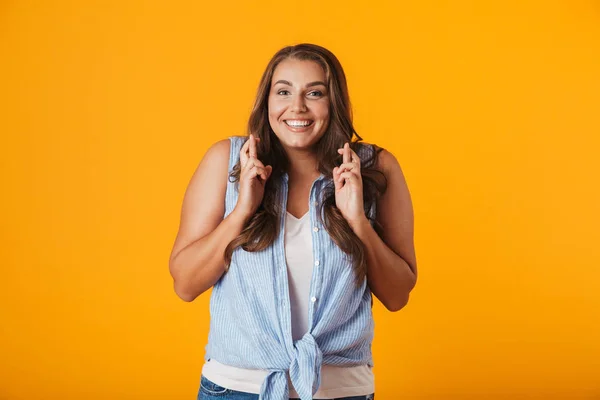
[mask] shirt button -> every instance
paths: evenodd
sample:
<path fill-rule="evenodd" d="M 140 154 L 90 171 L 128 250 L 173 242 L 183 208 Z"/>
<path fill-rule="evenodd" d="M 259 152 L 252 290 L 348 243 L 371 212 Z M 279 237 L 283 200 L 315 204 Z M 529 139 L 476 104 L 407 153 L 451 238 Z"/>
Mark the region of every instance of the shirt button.
<path fill-rule="evenodd" d="M 320 262 L 318 260 L 316 261 L 315 262 L 315 266 L 319 266 Z"/>
<path fill-rule="evenodd" d="M 312 297 L 311 300 L 311 302 L 315 303 L 317 299 L 315 298 L 317 297 Z"/>
<path fill-rule="evenodd" d="M 313 204 L 315 207 L 318 206 L 318 202 L 316 200 Z"/>
<path fill-rule="evenodd" d="M 318 227 L 314 227 L 313 230 L 314 232 L 318 232 L 319 230 L 319 228 Z"/>

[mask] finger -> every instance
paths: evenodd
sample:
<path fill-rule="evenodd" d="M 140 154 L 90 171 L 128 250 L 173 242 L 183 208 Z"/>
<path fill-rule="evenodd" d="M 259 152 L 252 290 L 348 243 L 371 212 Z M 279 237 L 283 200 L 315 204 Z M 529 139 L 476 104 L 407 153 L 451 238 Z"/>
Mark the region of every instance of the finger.
<path fill-rule="evenodd" d="M 265 181 L 271 176 L 273 169 L 271 165 L 264 167 L 259 161 L 260 165 L 256 165 L 249 170 L 251 171 L 248 172 L 250 180 L 256 176 L 260 176 L 261 177 L 263 181 Z"/>
<path fill-rule="evenodd" d="M 265 168 L 254 166 L 250 171 L 250 179 L 254 178 L 255 176 L 259 176 L 264 180 L 266 180 L 266 173 Z"/>
<path fill-rule="evenodd" d="M 249 160 L 251 166 L 257 166 L 263 168 L 265 168 L 265 166 L 260 160 L 251 157 Z"/>
<path fill-rule="evenodd" d="M 248 154 L 248 149 L 250 141 L 250 139 L 248 139 L 243 145 L 241 149 L 240 150 L 240 159 L 241 167 L 243 168 L 247 163 L 249 157 Z"/>
<path fill-rule="evenodd" d="M 347 182 L 349 181 L 358 182 L 358 178 L 356 174 L 353 172 L 344 172 L 340 174 L 338 180 L 340 183 L 345 181 Z"/>
<path fill-rule="evenodd" d="M 254 135 L 250 135 L 249 153 L 249 157 L 253 158 L 257 158 L 256 140 L 254 137 Z"/>
<path fill-rule="evenodd" d="M 260 138 L 256 138 L 252 135 L 250 135 L 243 145 L 240 151 L 240 163 L 243 168 L 247 163 L 249 159 L 250 158 L 251 158 L 250 154 L 252 142 L 253 141 L 255 142 L 260 141 Z M 254 149 L 256 149 L 256 147 L 254 142 Z"/>
<path fill-rule="evenodd" d="M 350 148 L 348 142 L 346 142 L 344 146 L 343 161 L 344 165 L 346 163 L 348 163 L 351 161 Z"/>
<path fill-rule="evenodd" d="M 356 164 L 357 165 L 359 170 L 361 165 L 360 159 L 356 152 L 350 148 L 350 152 L 351 162 Z M 338 153 L 341 154 L 345 154 L 346 149 L 344 145 L 344 148 L 338 149 Z"/>
<path fill-rule="evenodd" d="M 272 166 L 269 165 L 265 167 L 266 174 L 267 174 L 266 178 L 268 179 L 271 175 L 273 170 Z"/>
<path fill-rule="evenodd" d="M 333 172 L 333 178 L 335 181 L 338 177 L 339 179 L 339 174 L 343 172 L 341 168 L 339 167 L 334 167 Z"/>
<path fill-rule="evenodd" d="M 341 189 L 343 185 L 341 181 L 339 181 L 339 173 L 340 169 L 337 167 L 336 166 L 333 170 L 333 177 L 335 188 L 336 191 Z"/>
<path fill-rule="evenodd" d="M 357 163 L 360 169 L 360 159 L 356 152 L 350 148 L 351 160 L 353 163 Z"/>
<path fill-rule="evenodd" d="M 250 158 L 246 157 L 247 159 L 245 163 L 242 167 L 241 175 L 242 173 L 242 175 L 247 173 L 255 164 L 254 163 Z"/>
<path fill-rule="evenodd" d="M 247 161 L 242 170 L 242 172 L 245 172 L 250 170 L 255 166 L 261 167 L 263 168 L 265 167 L 263 163 L 259 160 L 258 159 L 249 157 Z"/>
<path fill-rule="evenodd" d="M 273 170 L 272 165 L 271 167 L 270 165 L 260 169 L 260 176 L 263 181 L 263 182 L 270 178 L 271 175 Z"/>
<path fill-rule="evenodd" d="M 359 164 L 358 164 L 354 162 L 350 162 L 350 163 L 341 164 L 338 168 L 343 172 L 348 171 L 359 170 L 360 168 Z"/>

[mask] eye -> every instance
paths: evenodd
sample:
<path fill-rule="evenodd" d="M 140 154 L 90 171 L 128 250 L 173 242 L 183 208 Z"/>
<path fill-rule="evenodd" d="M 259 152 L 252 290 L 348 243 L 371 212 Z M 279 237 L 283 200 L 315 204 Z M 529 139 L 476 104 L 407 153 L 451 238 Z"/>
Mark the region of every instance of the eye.
<path fill-rule="evenodd" d="M 309 96 L 312 97 L 319 97 L 323 96 L 323 93 L 321 91 L 315 90 L 317 91 L 313 91 L 309 93 Z"/>
<path fill-rule="evenodd" d="M 290 92 L 288 90 L 282 89 L 283 90 L 279 90 L 277 93 L 277 94 L 282 95 L 288 95 Z"/>

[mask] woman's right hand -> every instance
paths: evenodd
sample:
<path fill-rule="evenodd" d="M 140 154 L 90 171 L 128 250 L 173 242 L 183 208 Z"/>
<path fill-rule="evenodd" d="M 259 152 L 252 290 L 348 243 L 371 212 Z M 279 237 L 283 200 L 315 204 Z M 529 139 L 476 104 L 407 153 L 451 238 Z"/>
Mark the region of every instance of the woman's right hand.
<path fill-rule="evenodd" d="M 260 139 L 250 135 L 249 139 L 245 142 L 240 151 L 240 163 L 241 168 L 239 184 L 239 196 L 234 210 L 242 215 L 245 219 L 249 219 L 257 210 L 263 199 L 266 182 L 272 173 L 272 166 L 264 166 L 262 162 L 257 159 L 257 151 L 256 144 Z"/>

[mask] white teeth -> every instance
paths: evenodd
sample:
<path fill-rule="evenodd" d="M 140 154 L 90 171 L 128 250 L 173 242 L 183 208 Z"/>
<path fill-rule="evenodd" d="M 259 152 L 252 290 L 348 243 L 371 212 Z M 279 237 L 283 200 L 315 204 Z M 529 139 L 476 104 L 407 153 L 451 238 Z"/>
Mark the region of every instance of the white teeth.
<path fill-rule="evenodd" d="M 313 122 L 311 121 L 296 121 L 288 120 L 284 122 L 291 127 L 302 127 L 310 125 Z"/>

